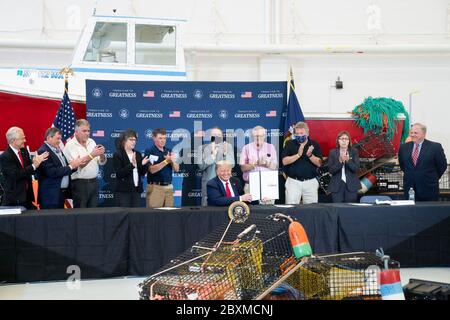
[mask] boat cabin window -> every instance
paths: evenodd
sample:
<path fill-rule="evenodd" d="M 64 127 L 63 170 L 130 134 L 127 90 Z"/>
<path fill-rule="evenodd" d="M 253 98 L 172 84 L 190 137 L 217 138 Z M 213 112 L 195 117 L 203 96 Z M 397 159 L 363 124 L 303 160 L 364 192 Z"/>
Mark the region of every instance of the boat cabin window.
<path fill-rule="evenodd" d="M 176 65 L 176 31 L 174 26 L 141 25 L 137 24 L 135 28 L 135 37 L 136 41 L 135 56 L 135 63 L 143 65 Z"/>
<path fill-rule="evenodd" d="M 127 23 L 97 22 L 92 36 L 84 56 L 84 61 L 93 62 L 122 63 L 127 63 Z"/>

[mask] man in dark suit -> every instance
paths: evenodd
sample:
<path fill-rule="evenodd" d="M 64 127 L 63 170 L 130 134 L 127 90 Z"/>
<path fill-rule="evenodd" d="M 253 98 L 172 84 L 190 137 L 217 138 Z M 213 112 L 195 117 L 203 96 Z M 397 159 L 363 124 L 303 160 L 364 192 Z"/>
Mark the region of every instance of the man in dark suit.
<path fill-rule="evenodd" d="M 198 166 L 201 171 L 202 177 L 201 183 L 202 189 L 202 206 L 207 206 L 207 191 L 206 186 L 208 181 L 215 177 L 216 173 L 216 162 L 223 160 L 227 160 L 233 168 L 235 164 L 234 150 L 230 143 L 223 141 L 223 134 L 221 128 L 215 127 L 211 129 L 210 137 L 211 135 L 211 143 L 202 145 L 198 149 Z"/>
<path fill-rule="evenodd" d="M 425 139 L 426 133 L 426 126 L 417 122 L 411 127 L 410 132 L 411 141 L 400 146 L 398 157 L 400 166 L 404 173 L 403 184 L 405 198 L 408 199 L 408 192 L 411 187 L 415 190 L 415 200 L 420 201 L 435 201 L 439 200 L 439 180 L 447 167 L 447 160 L 443 149 L 440 143 L 433 142 Z"/>
<path fill-rule="evenodd" d="M 44 143 L 38 150 L 38 154 L 48 153 L 49 157 L 38 169 L 39 191 L 39 202 L 42 209 L 64 208 L 64 200 L 70 198 L 71 198 L 70 186 L 71 180 L 71 174 L 76 171 L 79 166 L 84 163 L 82 158 L 79 157 L 73 160 L 69 163 L 60 149 L 62 135 L 61 130 L 55 127 L 52 127 L 46 130 L 45 137 L 46 141 Z"/>
<path fill-rule="evenodd" d="M 11 127 L 6 134 L 6 138 L 9 145 L 5 151 L 0 157 L 1 166 L 5 181 L 2 205 L 9 206 L 23 206 L 29 209 L 35 209 L 32 203 L 34 198 L 32 186 L 32 176 L 41 163 L 46 160 L 49 154 L 45 152 L 40 155 L 36 155 L 31 162 L 30 156 L 25 147 L 26 138 L 22 129 L 18 127 Z"/>
<path fill-rule="evenodd" d="M 216 177 L 208 181 L 207 186 L 207 193 L 208 205 L 215 206 L 227 206 L 236 201 L 240 201 L 251 202 L 251 194 L 245 194 L 240 183 L 238 179 L 231 177 L 231 164 L 224 160 L 216 162 Z"/>

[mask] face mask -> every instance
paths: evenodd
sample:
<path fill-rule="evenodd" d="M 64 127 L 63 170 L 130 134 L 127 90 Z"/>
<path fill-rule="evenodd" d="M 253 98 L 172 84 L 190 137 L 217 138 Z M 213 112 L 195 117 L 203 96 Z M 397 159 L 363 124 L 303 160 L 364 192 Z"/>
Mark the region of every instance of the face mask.
<path fill-rule="evenodd" d="M 303 135 L 299 136 L 295 135 L 297 136 L 294 136 L 295 140 L 296 140 L 300 143 L 304 143 L 307 139 L 308 137 L 307 135 Z"/>

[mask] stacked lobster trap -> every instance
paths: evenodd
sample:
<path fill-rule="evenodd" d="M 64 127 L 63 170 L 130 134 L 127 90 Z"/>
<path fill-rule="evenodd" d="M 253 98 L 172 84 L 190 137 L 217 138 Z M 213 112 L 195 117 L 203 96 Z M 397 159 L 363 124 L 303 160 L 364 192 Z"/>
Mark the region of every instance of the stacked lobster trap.
<path fill-rule="evenodd" d="M 243 223 L 231 223 L 220 227 L 204 239 L 198 242 L 141 284 L 141 299 L 254 299 L 266 288 L 279 279 L 281 272 L 279 266 L 292 255 L 288 234 L 288 221 L 269 217 L 251 217 Z"/>
<path fill-rule="evenodd" d="M 380 290 L 377 280 L 377 275 L 382 266 L 380 258 L 370 253 L 355 253 L 320 256 L 295 257 L 289 228 L 293 220 L 281 214 L 267 216 L 249 217 L 245 222 L 235 223 L 232 219 L 228 225 L 223 225 L 187 250 L 140 284 L 140 298 L 154 300 L 238 300 L 267 299 L 273 290 L 283 284 L 288 285 L 299 293 L 295 297 L 302 299 L 380 299 Z"/>
<path fill-rule="evenodd" d="M 394 147 L 391 141 L 385 133 L 376 134 L 372 134 L 364 137 L 364 138 L 353 144 L 353 146 L 358 152 L 360 160 L 360 167 L 358 173 L 358 177 L 361 178 L 371 173 L 377 173 L 378 169 L 392 161 L 397 155 Z M 328 159 L 326 159 L 320 168 L 317 169 L 317 178 L 321 190 L 326 194 L 330 194 L 328 188 L 331 181 L 331 174 L 328 169 Z"/>

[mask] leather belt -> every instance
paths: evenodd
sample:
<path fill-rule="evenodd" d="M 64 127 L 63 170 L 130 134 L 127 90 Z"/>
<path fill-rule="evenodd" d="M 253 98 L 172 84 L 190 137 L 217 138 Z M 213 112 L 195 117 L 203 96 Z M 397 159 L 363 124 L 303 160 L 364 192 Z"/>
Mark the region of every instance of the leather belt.
<path fill-rule="evenodd" d="M 170 185 L 172 183 L 166 182 L 150 182 L 149 184 L 155 185 L 166 186 Z"/>
<path fill-rule="evenodd" d="M 290 177 L 291 178 L 295 180 L 301 181 L 305 181 L 309 180 L 314 179 L 314 177 L 312 178 L 304 178 Z"/>
<path fill-rule="evenodd" d="M 72 180 L 75 182 L 76 181 L 86 181 L 91 183 L 92 182 L 96 182 L 97 180 L 97 178 L 87 179 L 81 178 L 76 179 Z"/>

